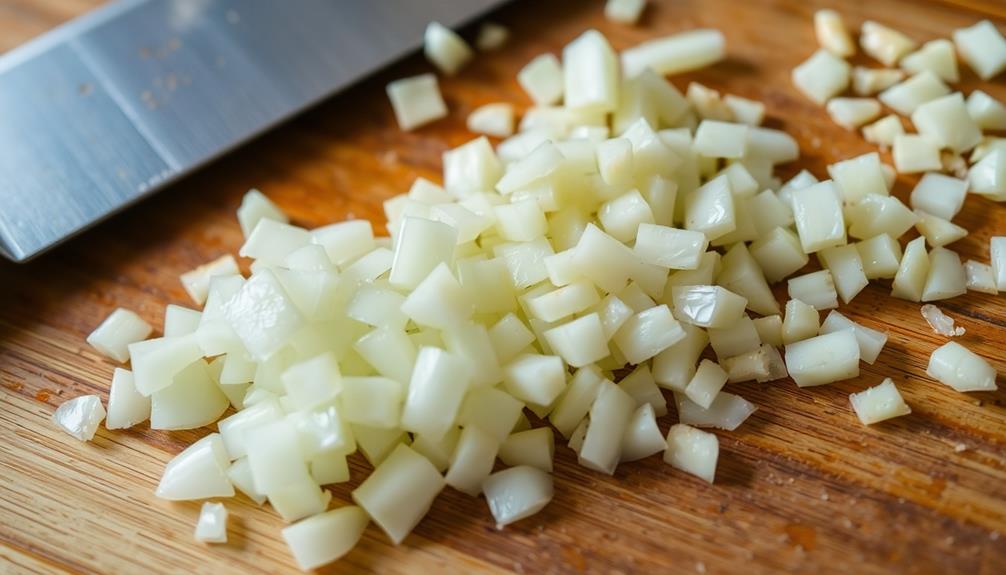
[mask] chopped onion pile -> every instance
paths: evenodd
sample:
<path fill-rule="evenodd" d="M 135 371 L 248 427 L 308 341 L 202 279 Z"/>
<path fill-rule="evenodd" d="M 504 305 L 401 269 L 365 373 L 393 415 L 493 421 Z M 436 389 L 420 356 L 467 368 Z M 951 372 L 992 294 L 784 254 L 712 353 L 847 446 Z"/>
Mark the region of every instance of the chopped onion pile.
<path fill-rule="evenodd" d="M 952 223 L 968 191 L 1006 199 L 1006 147 L 989 148 L 964 180 L 929 172 L 911 194 L 910 208 L 891 194 L 894 172 L 872 153 L 834 163 L 823 180 L 805 171 L 783 184 L 774 169 L 799 157 L 797 142 L 783 131 L 761 127 L 764 105 L 692 83 L 684 95 L 661 75 L 705 67 L 725 57 L 724 38 L 717 30 L 697 30 L 650 41 L 617 54 L 602 34 L 591 29 L 555 55 L 537 56 L 517 78 L 533 101 L 513 136 L 513 107 L 505 103 L 485 105 L 467 119 L 472 131 L 506 137 L 495 148 L 483 135 L 443 154 L 443 185 L 419 178 L 408 191 L 383 203 L 391 238 L 375 237 L 369 221 L 344 221 L 309 230 L 293 225 L 264 195 L 252 189 L 237 213 L 246 238 L 239 255 L 253 260 L 248 278 L 228 255 L 182 275 L 183 285 L 201 311 L 169 305 L 163 336 L 148 340 L 151 328 L 133 313 L 118 309 L 87 339 L 98 351 L 132 368 L 116 370 L 109 396 L 108 429 L 129 427 L 149 418 L 153 429 L 218 428 L 169 461 L 155 494 L 170 501 L 230 497 L 238 490 L 260 505 L 267 501 L 291 525 L 282 531 L 298 564 L 306 570 L 336 560 L 352 548 L 372 520 L 397 544 L 407 537 L 445 486 L 485 500 L 499 528 L 537 513 L 551 500 L 555 430 L 587 468 L 611 475 L 619 464 L 661 453 L 668 465 L 713 483 L 720 449 L 717 436 L 700 428 L 737 429 L 758 407 L 725 389 L 739 381 L 775 381 L 789 376 L 802 388 L 858 377 L 861 361 L 875 362 L 888 337 L 833 310 L 821 324 L 819 311 L 851 302 L 872 280 L 891 279 L 893 296 L 921 302 L 1006 289 L 1006 237 L 992 238 L 991 265 L 962 261 L 945 246 L 967 233 Z M 822 104 L 853 85 L 911 118 L 920 134 L 905 134 L 896 115 L 863 128 L 869 139 L 893 147 L 898 171 L 940 171 L 940 152 L 968 153 L 982 142 L 981 127 L 1001 124 L 1001 107 L 986 94 L 967 101 L 945 88 L 947 43 L 916 45 L 898 32 L 867 22 L 860 43 L 865 52 L 889 65 L 907 59 L 912 77 L 853 70 L 843 59 L 856 49 L 836 12 L 824 12 L 814 20 L 823 48 L 792 74 L 797 87 Z M 953 341 L 933 353 L 928 374 L 960 391 L 995 389 L 995 371 L 982 359 Z M 408 130 L 447 113 L 433 74 L 426 74 L 387 86 L 399 124 Z M 850 399 L 865 425 L 911 412 L 889 378 Z M 445 73 L 454 73 L 473 56 L 464 39 L 433 23 L 427 31 L 426 55 Z M 90 439 L 105 412 L 95 395 L 66 402 L 53 417 L 76 438 Z M 350 480 L 347 457 L 359 450 L 375 469 L 352 493 L 353 503 L 330 510 L 331 493 L 322 486 Z M 852 129 L 880 115 L 880 103 L 871 99 L 831 99 L 828 112 Z M 205 541 L 226 541 L 226 509 L 206 504 L 195 535 Z M 645 2 L 610 1 L 609 17 L 632 22 Z M 672 391 L 679 420 L 664 437 L 655 420 L 669 413 L 662 390 Z M 485 27 L 477 43 L 482 50 L 497 47 L 506 36 L 502 29 Z M 954 35 L 958 48 L 991 33 L 981 26 Z M 967 60 L 990 74 L 1000 65 L 984 53 Z M 786 280 L 790 300 L 781 308 L 770 285 Z M 922 235 L 902 249 L 899 238 L 915 226 Z M 801 273 L 813 254 L 822 270 Z"/>

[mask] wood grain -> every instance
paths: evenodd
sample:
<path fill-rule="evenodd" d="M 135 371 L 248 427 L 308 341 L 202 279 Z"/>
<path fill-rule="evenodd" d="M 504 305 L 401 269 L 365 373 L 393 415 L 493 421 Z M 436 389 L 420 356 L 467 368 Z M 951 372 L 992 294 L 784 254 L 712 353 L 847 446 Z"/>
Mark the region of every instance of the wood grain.
<path fill-rule="evenodd" d="M 604 21 L 599 1 L 534 2 L 521 0 L 492 15 L 514 32 L 506 51 L 484 55 L 455 78 L 441 80 L 451 118 L 406 135 L 396 128 L 382 88 L 388 80 L 430 69 L 419 57 L 409 58 L 30 265 L 0 267 L 0 573 L 274 573 L 295 571 L 273 514 L 240 497 L 228 504 L 234 518 L 229 545 L 206 547 L 191 540 L 198 505 L 164 503 L 151 495 L 163 464 L 204 431 L 165 433 L 142 427 L 124 432 L 99 431 L 94 443 L 82 444 L 54 430 L 47 418 L 61 401 L 86 393 L 106 394 L 113 366 L 85 345 L 84 338 L 115 306 L 129 307 L 160 328 L 166 303 L 189 304 L 176 276 L 241 244 L 233 213 L 241 196 L 251 186 L 267 192 L 300 224 L 311 226 L 350 217 L 366 217 L 382 227 L 381 201 L 405 190 L 416 176 L 437 178 L 441 151 L 470 139 L 463 120 L 474 107 L 496 100 L 529 103 L 513 79 L 520 67 L 540 51 L 556 51 L 589 26 L 601 29 L 619 50 L 660 34 L 702 26 L 722 28 L 728 39 L 728 61 L 699 73 L 673 79 L 682 89 L 690 80 L 767 102 L 771 124 L 797 136 L 806 157 L 783 171 L 787 175 L 806 167 L 821 176 L 827 163 L 872 149 L 856 135 L 833 126 L 822 109 L 797 94 L 789 82 L 789 70 L 815 49 L 810 14 L 824 3 L 795 0 L 674 0 L 651 2 L 639 27 L 629 28 Z M 730 386 L 762 408 L 738 430 L 719 434 L 722 452 L 715 486 L 672 470 L 657 457 L 620 467 L 613 478 L 579 468 L 566 448 L 557 449 L 555 500 L 540 514 L 500 532 L 493 528 L 485 503 L 446 489 L 427 517 L 401 547 L 392 546 L 376 527 L 332 572 L 696 573 L 1006 573 L 1006 391 L 962 395 L 925 377 L 927 355 L 945 340 L 929 331 L 915 304 L 888 298 L 889 285 L 872 284 L 842 312 L 869 326 L 890 331 L 890 341 L 878 361 L 855 380 L 801 391 L 788 381 Z M 840 7 L 851 25 L 870 19 L 892 24 L 920 40 L 934 39 L 984 16 L 1006 26 L 1006 3 L 997 0 L 915 1 L 843 1 Z M 1006 373 L 1006 310 L 1003 297 L 969 294 L 941 305 L 968 329 L 961 341 Z M 6 49 L 97 2 L 84 0 L 16 1 L 0 3 L 0 49 Z M 848 406 L 848 394 L 878 382 L 892 376 L 914 413 L 870 429 L 860 425 Z M 988 236 L 1006 233 L 1006 208 L 972 196 L 957 221 L 972 233 L 952 246 L 965 257 L 988 261 Z M 1006 100 L 1005 78 L 981 85 L 966 67 L 961 89 L 982 88 Z M 333 488 L 336 501 L 344 501 L 367 472 L 367 464 L 353 459 L 353 481 Z M 900 177 L 895 192 L 904 200 L 916 179 Z"/>

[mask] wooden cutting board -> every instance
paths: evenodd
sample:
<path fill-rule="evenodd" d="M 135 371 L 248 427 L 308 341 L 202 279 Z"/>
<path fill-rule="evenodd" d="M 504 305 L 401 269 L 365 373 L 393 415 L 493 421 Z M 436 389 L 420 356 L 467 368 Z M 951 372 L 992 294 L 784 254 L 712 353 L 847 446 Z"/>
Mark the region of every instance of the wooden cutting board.
<path fill-rule="evenodd" d="M 267 192 L 299 225 L 314 226 L 349 217 L 367 217 L 383 230 L 381 200 L 406 190 L 415 176 L 438 178 L 441 152 L 470 138 L 463 120 L 478 105 L 495 101 L 529 104 L 513 77 L 523 64 L 542 51 L 556 51 L 586 28 L 597 27 L 620 49 L 659 35 L 697 27 L 718 27 L 727 35 L 729 58 L 713 68 L 673 80 L 682 90 L 690 80 L 767 103 L 771 126 L 784 128 L 799 139 L 806 158 L 784 170 L 785 177 L 806 166 L 822 177 L 827 163 L 872 149 L 858 135 L 834 126 L 823 110 L 795 92 L 789 71 L 815 49 L 810 15 L 825 3 L 794 0 L 672 0 L 651 3 L 637 28 L 604 21 L 601 1 L 535 2 L 520 0 L 491 16 L 514 33 L 506 50 L 481 56 L 456 78 L 441 79 L 451 118 L 409 134 L 397 130 L 383 88 L 389 80 L 431 69 L 419 56 L 409 58 L 31 264 L 0 267 L 0 573 L 278 573 L 296 570 L 280 536 L 281 520 L 241 497 L 227 503 L 233 517 L 228 545 L 206 547 L 191 539 L 199 504 L 162 502 L 151 495 L 166 461 L 206 431 L 152 432 L 145 425 L 122 433 L 101 429 L 92 443 L 81 443 L 55 430 L 48 417 L 62 401 L 88 392 L 106 396 L 113 365 L 89 348 L 83 339 L 114 307 L 129 307 L 160 329 L 166 303 L 190 304 L 177 278 L 181 272 L 239 247 L 243 240 L 233 214 L 242 194 L 252 186 Z M 542 513 L 499 532 L 494 528 L 484 501 L 446 489 L 414 533 L 398 548 L 372 525 L 357 548 L 330 572 L 697 573 L 960 573 L 997 575 L 1006 571 L 1006 385 L 992 393 L 960 394 L 924 376 L 928 354 L 947 340 L 929 331 L 916 304 L 889 298 L 886 281 L 868 287 L 842 313 L 891 335 L 879 360 L 854 380 L 801 391 L 790 381 L 730 385 L 761 408 L 736 432 L 719 432 L 721 455 L 715 486 L 673 470 L 658 457 L 620 466 L 613 478 L 579 468 L 565 446 L 557 450 L 555 499 Z M 987 17 L 1006 29 L 1006 4 L 1000 0 L 908 1 L 837 1 L 851 26 L 870 18 L 893 25 L 921 41 L 948 36 L 953 29 Z M 968 330 L 960 340 L 1006 374 L 1006 298 L 970 293 L 940 305 Z M 0 5 L 0 44 L 6 49 L 88 8 L 98 0 L 9 0 Z M 893 377 L 914 413 L 870 429 L 860 425 L 848 405 L 848 394 Z M 972 233 L 952 246 L 965 258 L 988 261 L 988 236 L 1006 233 L 1006 207 L 972 196 L 957 221 Z M 1006 101 L 1006 75 L 984 85 L 964 66 L 962 90 L 980 87 Z M 369 469 L 361 458 L 352 460 L 353 481 L 333 487 L 335 501 L 345 502 Z M 895 192 L 905 201 L 916 178 L 900 177 Z"/>

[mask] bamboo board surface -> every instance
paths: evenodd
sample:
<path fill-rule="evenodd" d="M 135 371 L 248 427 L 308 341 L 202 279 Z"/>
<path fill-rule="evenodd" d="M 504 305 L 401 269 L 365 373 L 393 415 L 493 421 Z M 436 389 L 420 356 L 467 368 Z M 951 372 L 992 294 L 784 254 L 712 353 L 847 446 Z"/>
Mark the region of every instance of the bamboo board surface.
<path fill-rule="evenodd" d="M 207 547 L 191 540 L 198 503 L 168 503 L 152 497 L 165 461 L 207 431 L 155 432 L 143 425 L 127 431 L 100 430 L 93 443 L 81 443 L 55 430 L 48 416 L 64 400 L 89 392 L 106 396 L 113 365 L 88 347 L 83 339 L 115 306 L 129 307 L 160 330 L 165 304 L 191 305 L 176 277 L 192 267 L 238 248 L 243 240 L 233 214 L 244 191 L 255 186 L 273 198 L 299 225 L 314 226 L 349 217 L 366 217 L 383 230 L 382 200 L 406 190 L 416 175 L 438 179 L 440 153 L 469 139 L 463 120 L 474 107 L 495 100 L 529 104 L 513 78 L 522 65 L 542 51 L 556 51 L 582 31 L 597 26 L 618 50 L 659 35 L 696 27 L 718 27 L 727 36 L 729 59 L 707 70 L 672 79 L 683 90 L 689 80 L 767 102 L 770 125 L 790 131 L 800 142 L 805 158 L 784 170 L 785 177 L 805 167 L 822 177 L 829 162 L 872 150 L 859 136 L 834 126 L 823 110 L 798 94 L 789 82 L 789 71 L 815 49 L 810 14 L 824 3 L 795 0 L 653 0 L 637 28 L 604 21 L 601 2 L 517 0 L 491 16 L 513 30 L 506 50 L 481 56 L 457 77 L 441 80 L 451 117 L 410 134 L 397 130 L 383 90 L 386 81 L 430 69 L 418 55 L 409 58 L 29 265 L 0 264 L 0 573 L 275 573 L 295 571 L 273 513 L 241 497 L 226 503 L 232 514 L 231 544 Z M 761 409 L 735 432 L 717 432 L 722 450 L 715 486 L 677 472 L 656 457 L 620 466 L 613 478 L 579 468 L 569 449 L 557 448 L 555 499 L 541 514 L 497 532 L 484 502 L 446 488 L 427 517 L 402 546 L 394 547 L 375 526 L 369 527 L 360 545 L 328 572 L 697 573 L 1006 573 L 1006 385 L 991 393 L 960 394 L 924 376 L 929 353 L 946 340 L 928 330 L 916 304 L 888 298 L 889 282 L 873 283 L 841 312 L 868 326 L 889 331 L 890 339 L 878 361 L 853 380 L 801 391 L 790 382 L 730 384 Z M 1006 29 L 1006 3 L 990 0 L 903 1 L 835 2 L 852 26 L 874 18 L 925 42 L 986 17 Z M 940 305 L 968 329 L 960 340 L 1006 374 L 1006 298 L 970 293 Z M 93 0 L 8 0 L 0 5 L 0 49 L 7 49 L 97 3 Z M 914 413 L 871 428 L 860 426 L 848 404 L 848 394 L 892 376 Z M 956 221 L 972 233 L 952 246 L 965 258 L 988 261 L 988 237 L 1006 232 L 1006 207 L 972 196 Z M 963 65 L 961 89 L 980 87 L 1006 100 L 1006 76 L 983 84 Z M 333 487 L 335 501 L 345 502 L 369 469 L 362 459 L 352 459 L 353 480 Z M 895 194 L 905 200 L 916 178 L 900 176 Z M 675 421 L 673 406 L 661 429 Z"/>

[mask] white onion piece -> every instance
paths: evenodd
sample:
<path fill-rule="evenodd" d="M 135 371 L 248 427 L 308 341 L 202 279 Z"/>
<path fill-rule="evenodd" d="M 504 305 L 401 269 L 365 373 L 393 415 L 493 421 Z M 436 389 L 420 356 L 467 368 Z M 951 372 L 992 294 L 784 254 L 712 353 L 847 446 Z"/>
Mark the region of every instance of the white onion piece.
<path fill-rule="evenodd" d="M 990 152 L 972 166 L 968 173 L 968 177 L 971 191 L 985 196 L 995 201 L 1006 201 L 1006 146 L 1002 149 L 996 149 Z"/>
<path fill-rule="evenodd" d="M 995 391 L 997 387 L 995 382 L 996 378 L 996 371 L 986 360 L 966 348 L 957 342 L 951 341 L 938 348 L 931 354 L 927 369 L 927 375 L 961 392 L 982 391 Z"/>
<path fill-rule="evenodd" d="M 118 308 L 109 315 L 86 339 L 87 343 L 104 355 L 123 364 L 130 359 L 129 346 L 147 338 L 154 329 L 134 312 L 124 308 Z"/>
<path fill-rule="evenodd" d="M 554 443 L 553 431 L 548 426 L 512 433 L 499 447 L 498 456 L 503 463 L 509 466 L 529 465 L 550 473 L 553 469 Z"/>
<path fill-rule="evenodd" d="M 230 401 L 213 379 L 204 360 L 198 360 L 182 370 L 174 376 L 173 381 L 170 385 L 155 392 L 150 397 L 150 428 L 155 429 L 165 429 L 174 430 L 199 428 L 210 424 L 218 419 L 230 405 Z"/>
<path fill-rule="evenodd" d="M 970 27 L 958 29 L 953 32 L 954 42 L 961 57 L 978 75 L 982 80 L 988 80 L 1006 70 L 1006 40 L 993 23 L 987 20 L 983 20 Z"/>
<path fill-rule="evenodd" d="M 972 260 L 968 260 L 965 264 L 966 282 L 966 286 L 969 291 L 992 294 L 998 294 L 998 291 L 993 270 L 990 265 Z"/>
<path fill-rule="evenodd" d="M 891 114 L 862 128 L 862 132 L 863 136 L 866 141 L 877 145 L 883 149 L 887 149 L 893 146 L 896 137 L 905 133 L 904 128 L 900 119 L 897 115 Z"/>
<path fill-rule="evenodd" d="M 666 439 L 666 450 L 664 454 L 664 461 L 674 467 L 700 478 L 709 483 L 713 483 L 719 452 L 719 446 L 718 439 L 714 434 L 697 429 L 684 424 L 676 424 L 671 427 Z"/>
<path fill-rule="evenodd" d="M 927 69 L 897 84 L 886 89 L 878 95 L 878 99 L 884 104 L 904 116 L 909 116 L 921 105 L 929 101 L 948 95 L 951 91 L 941 79 Z"/>
<path fill-rule="evenodd" d="M 423 74 L 417 76 L 393 81 L 387 85 L 386 91 L 390 101 L 398 124 L 401 129 L 408 131 L 447 116 L 447 108 L 439 89 L 436 76 L 432 74 Z"/>
<path fill-rule="evenodd" d="M 622 389 L 610 382 L 606 381 L 601 383 L 597 398 L 590 410 L 590 423 L 579 452 L 579 461 L 581 465 L 609 475 L 613 474 L 620 458 L 621 444 L 622 437 L 636 408 L 634 399 Z"/>
<path fill-rule="evenodd" d="M 618 97 L 618 59 L 606 38 L 597 30 L 588 30 L 563 48 L 562 63 L 564 83 L 564 105 L 574 110 L 595 110 L 601 112 L 611 112 L 616 109 Z"/>
<path fill-rule="evenodd" d="M 85 395 L 63 402 L 51 416 L 51 420 L 67 433 L 82 441 L 90 441 L 94 436 L 101 422 L 105 417 L 106 413 L 97 395 Z"/>
<path fill-rule="evenodd" d="M 849 394 L 850 401 L 860 421 L 865 425 L 869 425 L 895 417 L 910 414 L 911 410 L 905 403 L 893 382 L 890 378 L 885 378 L 882 383 L 858 393 Z"/>
<path fill-rule="evenodd" d="M 623 51 L 621 55 L 621 63 L 624 74 L 628 77 L 636 76 L 649 67 L 662 76 L 677 74 L 703 68 L 725 58 L 725 40 L 721 31 L 709 29 L 698 29 L 648 41 Z"/>
<path fill-rule="evenodd" d="M 545 53 L 534 58 L 517 73 L 517 81 L 538 106 L 557 104 L 563 97 L 563 73 L 561 64 L 556 56 L 550 53 Z"/>
<path fill-rule="evenodd" d="M 963 96 L 959 91 L 949 95 L 933 99 L 918 106 L 911 116 L 912 122 L 921 135 L 929 137 L 942 148 L 960 153 L 971 149 L 982 140 L 982 132 L 968 112 Z"/>
<path fill-rule="evenodd" d="M 361 537 L 370 519 L 364 510 L 356 506 L 344 506 L 300 521 L 283 529 L 282 534 L 300 568 L 307 571 L 335 561 L 347 553 L 354 547 Z"/>
<path fill-rule="evenodd" d="M 194 538 L 198 541 L 209 543 L 227 543 L 227 526 L 228 512 L 222 503 L 204 502 L 201 508 L 194 534 Z"/>
<path fill-rule="evenodd" d="M 700 362 L 695 374 L 684 390 L 686 397 L 704 409 L 709 409 L 713 401 L 728 379 L 728 374 L 716 363 L 705 359 Z"/>
<path fill-rule="evenodd" d="M 794 343 L 786 345 L 785 352 L 786 366 L 790 375 L 800 388 L 826 384 L 845 379 L 849 379 L 859 375 L 860 348 L 853 329 L 846 329 L 818 336 Z"/>
<path fill-rule="evenodd" d="M 815 307 L 798 299 L 791 299 L 786 303 L 785 316 L 782 325 L 782 342 L 786 345 L 817 336 L 820 331 L 820 321 L 818 311 Z"/>
<path fill-rule="evenodd" d="M 938 171 L 942 169 L 939 150 L 939 143 L 925 135 L 907 134 L 895 136 L 893 144 L 893 156 L 896 168 L 899 173 L 916 173 L 928 171 Z"/>
<path fill-rule="evenodd" d="M 165 337 L 178 337 L 195 333 L 201 322 L 202 313 L 198 311 L 172 304 L 165 308 L 164 329 L 164 333 Z"/>
<path fill-rule="evenodd" d="M 180 275 L 180 279 L 186 291 L 196 304 L 203 305 L 206 301 L 210 283 L 210 277 L 218 275 L 230 275 L 240 273 L 236 261 L 229 253 Z"/>
<path fill-rule="evenodd" d="M 957 253 L 942 247 L 936 247 L 929 254 L 929 267 L 920 301 L 926 302 L 952 298 L 966 293 L 966 276 L 963 266 Z"/>
<path fill-rule="evenodd" d="M 624 24 L 635 24 L 639 18 L 646 5 L 646 0 L 607 0 L 604 9 L 604 14 L 607 19 L 616 22 Z"/>
<path fill-rule="evenodd" d="M 982 130 L 1006 130 L 1006 106 L 1001 102 L 982 90 L 974 90 L 968 96 L 966 102 L 967 110 L 969 114 Z"/>
<path fill-rule="evenodd" d="M 690 400 L 682 393 L 675 393 L 675 400 L 680 422 L 691 426 L 702 427 L 710 427 L 733 431 L 759 408 L 741 397 L 721 390 L 716 396 L 709 408 L 705 409 Z"/>
<path fill-rule="evenodd" d="M 177 455 L 167 464 L 155 493 L 157 497 L 170 500 L 188 500 L 218 497 L 229 497 L 234 495 L 234 489 L 227 476 L 227 469 L 229 465 L 229 458 L 220 435 L 213 433 L 197 441 Z"/>
<path fill-rule="evenodd" d="M 896 69 L 881 68 L 879 69 L 856 66 L 852 71 L 852 82 L 853 90 L 857 95 L 864 96 L 868 96 L 873 95 L 890 87 L 902 81 L 905 77 L 904 71 Z"/>
<path fill-rule="evenodd" d="M 887 341 L 888 337 L 887 333 L 868 328 L 847 318 L 836 310 L 832 310 L 821 325 L 820 334 L 824 335 L 852 328 L 860 349 L 860 358 L 867 363 L 873 365 Z"/>
<path fill-rule="evenodd" d="M 500 446 L 499 442 L 475 425 L 465 426 L 461 433 L 457 444 L 451 457 L 450 465 L 445 476 L 446 484 L 462 492 L 475 497 L 481 492 L 483 483 L 490 474 Z"/>
<path fill-rule="evenodd" d="M 248 460 L 245 456 L 232 463 L 226 472 L 228 479 L 235 487 L 260 506 L 267 500 L 267 496 L 256 489 Z"/>
<path fill-rule="evenodd" d="M 873 98 L 831 98 L 827 103 L 826 108 L 829 115 L 836 124 L 848 130 L 853 130 L 877 118 L 881 112 L 881 104 Z"/>
<path fill-rule="evenodd" d="M 261 219 L 270 219 L 284 223 L 288 222 L 288 218 L 276 205 L 257 189 L 251 189 L 243 196 L 242 201 L 237 211 L 237 217 L 245 239 L 248 238 Z"/>
<path fill-rule="evenodd" d="M 911 74 L 915 74 L 927 70 L 935 74 L 945 81 L 951 83 L 959 82 L 956 53 L 952 42 L 945 39 L 937 39 L 925 43 L 920 49 L 905 56 L 900 62 L 900 66 Z"/>
<path fill-rule="evenodd" d="M 856 47 L 839 13 L 828 8 L 814 12 L 814 24 L 817 40 L 821 47 L 838 56 L 844 58 L 855 54 Z"/>
<path fill-rule="evenodd" d="M 467 129 L 472 132 L 498 137 L 504 137 L 511 136 L 514 131 L 514 110 L 512 104 L 500 102 L 482 105 L 471 112 L 467 118 L 466 123 Z"/>
<path fill-rule="evenodd" d="M 433 465 L 425 458 L 407 446 L 399 444 L 394 450 L 352 494 L 354 500 L 388 535 L 395 544 L 401 543 L 428 511 L 434 499 L 445 485 L 444 479 Z"/>
<path fill-rule="evenodd" d="M 419 351 L 409 384 L 401 421 L 402 429 L 427 434 L 434 439 L 442 437 L 454 422 L 463 399 L 471 383 L 473 366 L 463 358 L 433 347 L 423 347 Z"/>
<path fill-rule="evenodd" d="M 664 437 L 657 425 L 655 413 L 652 404 L 646 403 L 637 408 L 629 422 L 622 439 L 620 461 L 625 462 L 642 459 L 665 450 L 666 444 Z"/>
<path fill-rule="evenodd" d="M 553 498 L 553 481 L 549 474 L 534 467 L 526 466 L 517 466 L 492 474 L 483 485 L 483 491 L 498 529 L 539 512 Z"/>
<path fill-rule="evenodd" d="M 151 411 L 151 398 L 139 393 L 136 389 L 132 372 L 117 367 L 114 372 L 109 393 L 107 418 L 105 422 L 106 429 L 121 429 L 130 427 L 144 421 L 150 417 Z"/>
<path fill-rule="evenodd" d="M 851 68 L 848 63 L 823 49 L 817 51 L 807 60 L 792 70 L 792 80 L 795 86 L 810 99 L 819 104 L 824 104 L 831 98 L 845 90 L 849 85 Z"/>
<path fill-rule="evenodd" d="M 430 22 L 427 27 L 424 34 L 424 53 L 427 59 L 443 72 L 448 75 L 453 75 L 471 59 L 473 55 L 472 50 L 463 39 L 450 29 L 436 22 Z"/>
<path fill-rule="evenodd" d="M 894 66 L 906 54 L 915 49 L 916 43 L 902 33 L 873 21 L 867 21 L 862 24 L 860 39 L 860 44 L 864 52 L 888 67 Z"/>
<path fill-rule="evenodd" d="M 930 270 L 930 259 L 925 247 L 925 238 L 919 237 L 909 242 L 906 246 L 899 267 L 892 284 L 891 296 L 912 301 L 921 301 L 927 277 Z"/>
<path fill-rule="evenodd" d="M 563 436 L 568 438 L 576 428 L 587 415 L 599 392 L 603 378 L 597 369 L 591 366 L 577 369 L 565 391 L 556 403 L 555 407 L 549 415 L 549 420 Z"/>
<path fill-rule="evenodd" d="M 505 44 L 509 37 L 509 30 L 504 26 L 491 22 L 484 22 L 480 28 L 476 41 L 476 47 L 482 51 L 492 51 L 500 48 Z"/>
<path fill-rule="evenodd" d="M 796 277 L 788 280 L 788 294 L 790 298 L 799 300 L 814 307 L 819 310 L 838 308 L 838 296 L 831 273 L 826 269 Z"/>

